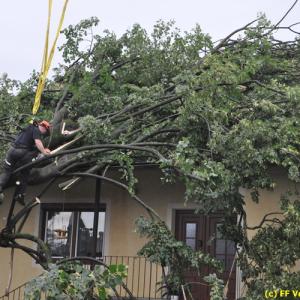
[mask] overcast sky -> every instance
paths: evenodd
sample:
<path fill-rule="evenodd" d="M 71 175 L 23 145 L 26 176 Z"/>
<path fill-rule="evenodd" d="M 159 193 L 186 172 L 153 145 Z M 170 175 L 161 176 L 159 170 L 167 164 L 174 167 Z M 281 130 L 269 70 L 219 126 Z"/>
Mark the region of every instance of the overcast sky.
<path fill-rule="evenodd" d="M 161 0 L 113 0 L 109 1 L 93 0 L 69 0 L 69 3 L 64 23 L 64 28 L 70 24 L 75 24 L 81 20 L 96 15 L 100 20 L 100 30 L 109 29 L 120 35 L 128 29 L 135 23 L 139 23 L 150 32 L 154 23 L 159 19 L 167 20 L 174 19 L 178 27 L 183 30 L 189 30 L 198 22 L 204 32 L 208 33 L 216 40 L 222 38 L 232 31 L 255 19 L 258 12 L 263 12 L 276 24 L 295 0 Z M 24 80 L 28 78 L 33 69 L 40 70 L 47 18 L 48 0 L 0 0 L 0 34 L 1 38 L 0 57 L 0 75 L 5 72 L 13 79 Z M 287 25 L 300 21 L 300 3 L 298 3 L 283 24 Z M 56 28 L 58 21 L 58 16 L 61 11 L 63 0 L 53 0 L 54 4 L 53 10 L 52 27 Z M 54 67 L 60 59 L 60 54 L 57 50 L 51 67 Z M 63 40 L 59 39 L 58 44 Z"/>

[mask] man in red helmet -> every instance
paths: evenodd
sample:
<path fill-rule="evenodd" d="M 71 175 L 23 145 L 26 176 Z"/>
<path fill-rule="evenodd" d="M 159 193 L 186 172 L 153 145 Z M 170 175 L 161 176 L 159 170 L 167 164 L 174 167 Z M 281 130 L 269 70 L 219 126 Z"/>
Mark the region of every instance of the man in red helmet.
<path fill-rule="evenodd" d="M 0 205 L 4 198 L 3 189 L 8 182 L 14 170 L 32 161 L 33 158 L 37 156 L 38 152 L 39 152 L 45 155 L 49 155 L 51 151 L 43 146 L 42 139 L 42 135 L 46 135 L 50 129 L 50 124 L 44 120 L 40 122 L 35 122 L 24 129 L 21 132 L 17 137 L 11 147 L 8 151 L 4 163 L 3 168 L 3 172 L 0 176 Z M 31 168 L 27 168 L 20 171 L 19 180 L 20 184 L 17 187 L 14 196 L 15 199 L 22 204 L 24 204 L 24 198 L 28 180 L 29 175 Z"/>

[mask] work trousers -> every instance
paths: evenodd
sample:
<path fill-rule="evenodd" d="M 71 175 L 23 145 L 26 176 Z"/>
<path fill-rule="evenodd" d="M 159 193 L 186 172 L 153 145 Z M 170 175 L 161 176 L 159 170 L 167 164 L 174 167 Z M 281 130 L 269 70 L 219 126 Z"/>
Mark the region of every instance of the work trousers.
<path fill-rule="evenodd" d="M 8 151 L 5 159 L 3 165 L 3 172 L 0 176 L 0 192 L 4 189 L 9 180 L 11 176 L 13 171 L 22 166 L 32 161 L 33 158 L 37 156 L 37 151 L 32 151 L 28 149 L 11 147 Z M 31 168 L 25 168 L 18 173 L 17 176 L 20 182 L 20 185 L 17 185 L 15 195 L 21 194 L 25 194 Z"/>

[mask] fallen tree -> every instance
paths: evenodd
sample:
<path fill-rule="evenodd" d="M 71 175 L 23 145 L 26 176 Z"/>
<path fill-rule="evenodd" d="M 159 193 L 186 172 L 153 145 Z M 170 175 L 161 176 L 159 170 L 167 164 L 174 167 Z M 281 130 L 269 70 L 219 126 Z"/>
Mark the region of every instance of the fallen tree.
<path fill-rule="evenodd" d="M 254 298 L 273 281 L 283 288 L 300 275 L 289 270 L 294 266 L 300 254 L 295 248 L 300 233 L 288 221 L 299 222 L 299 202 L 282 201 L 288 216 L 293 208 L 294 214 L 284 224 L 276 218 L 264 218 L 256 229 L 262 228 L 254 242 L 248 241 L 247 232 L 247 217 L 244 207 L 243 195 L 239 191 L 240 187 L 252 190 L 253 201 L 260 201 L 259 189 L 274 189 L 275 183 L 269 171 L 272 166 L 286 169 L 290 181 L 299 182 L 300 142 L 299 120 L 300 104 L 299 70 L 300 64 L 300 48 L 296 24 L 282 26 L 283 19 L 274 26 L 262 16 L 256 20 L 236 30 L 217 43 L 213 43 L 210 37 L 197 26 L 190 32 L 182 34 L 172 23 L 157 22 L 150 36 L 137 24 L 120 37 L 106 30 L 102 35 L 93 34 L 93 27 L 98 24 L 97 18 L 81 21 L 77 26 L 70 26 L 64 30 L 66 41 L 61 48 L 64 63 L 57 68 L 54 78 L 48 81 L 42 99 L 40 118 L 52 119 L 53 129 L 48 143 L 51 150 L 69 142 L 67 147 L 48 157 L 37 160 L 20 168 L 33 167 L 29 183 L 51 182 L 59 176 L 72 177 L 60 186 L 69 189 L 84 176 L 98 176 L 99 171 L 118 165 L 128 183 L 124 187 L 135 197 L 135 165 L 140 162 L 157 164 L 164 173 L 164 180 L 181 180 L 186 185 L 186 200 L 197 203 L 200 211 L 207 213 L 222 210 L 225 214 L 223 232 L 226 237 L 236 242 L 249 291 L 249 296 Z M 21 125 L 28 121 L 38 74 L 34 73 L 28 81 L 20 83 L 3 76 L 0 83 L 1 145 L 3 157 L 8 144 Z M 1 231 L 1 247 L 20 248 L 20 244 L 16 242 L 32 206 L 37 205 L 35 200 L 10 220 L 10 224 Z M 267 231 L 271 231 L 268 242 L 271 248 L 278 242 L 278 234 L 284 232 L 290 238 L 284 250 L 273 255 L 258 252 L 261 243 Z M 26 252 L 47 268 L 48 255 L 46 251 L 21 248 Z M 278 40 L 275 33 L 279 30 L 292 31 L 297 37 L 289 42 Z M 62 126 L 67 130 L 80 129 L 69 136 L 62 135 Z M 232 225 L 230 221 L 233 213 L 239 216 L 238 224 Z M 260 266 L 259 261 L 268 260 L 267 268 Z M 155 213 L 148 207 L 151 218 L 156 219 Z M 252 281 L 258 277 L 266 278 L 259 281 Z M 17 232 L 12 231 L 21 222 Z M 34 241 L 43 246 L 42 240 Z M 18 94 L 12 93 L 17 86 Z M 111 180 L 104 175 L 101 179 Z M 37 197 L 42 197 L 44 190 Z M 286 253 L 291 253 L 287 260 Z"/>

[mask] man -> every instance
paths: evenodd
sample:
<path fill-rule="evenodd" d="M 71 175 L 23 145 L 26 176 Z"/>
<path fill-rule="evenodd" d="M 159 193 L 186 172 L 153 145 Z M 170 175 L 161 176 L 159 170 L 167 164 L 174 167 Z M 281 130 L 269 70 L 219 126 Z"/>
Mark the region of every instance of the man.
<path fill-rule="evenodd" d="M 4 161 L 3 172 L 0 176 L 0 205 L 4 198 L 3 189 L 8 182 L 14 170 L 32 161 L 33 158 L 37 156 L 38 152 L 42 153 L 44 155 L 50 155 L 50 149 L 45 148 L 41 140 L 41 136 L 47 134 L 50 129 L 50 124 L 44 120 L 40 122 L 35 122 L 24 129 L 22 131 L 17 137 L 11 147 L 8 151 L 6 157 Z M 20 171 L 20 183 L 21 184 L 17 185 L 14 197 L 17 201 L 24 205 L 24 198 L 28 180 L 31 168 L 27 168 Z"/>

